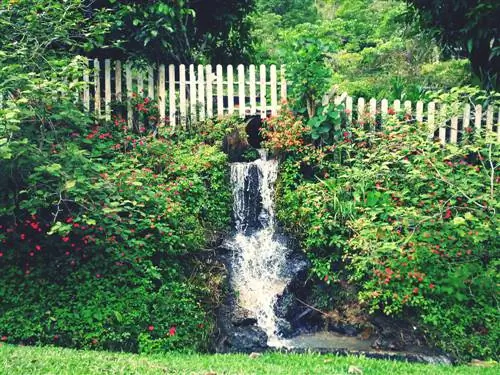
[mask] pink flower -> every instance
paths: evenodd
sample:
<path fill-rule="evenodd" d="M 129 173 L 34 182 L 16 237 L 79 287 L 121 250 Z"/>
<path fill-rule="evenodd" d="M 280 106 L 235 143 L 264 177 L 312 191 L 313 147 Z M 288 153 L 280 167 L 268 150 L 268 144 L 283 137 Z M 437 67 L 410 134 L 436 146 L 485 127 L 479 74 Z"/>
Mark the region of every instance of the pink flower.
<path fill-rule="evenodd" d="M 148 328 L 149 331 L 153 331 L 154 330 L 154 326 L 153 325 L 149 325 Z"/>
<path fill-rule="evenodd" d="M 174 336 L 176 333 L 176 326 L 172 326 L 169 330 L 169 334 L 170 336 Z"/>

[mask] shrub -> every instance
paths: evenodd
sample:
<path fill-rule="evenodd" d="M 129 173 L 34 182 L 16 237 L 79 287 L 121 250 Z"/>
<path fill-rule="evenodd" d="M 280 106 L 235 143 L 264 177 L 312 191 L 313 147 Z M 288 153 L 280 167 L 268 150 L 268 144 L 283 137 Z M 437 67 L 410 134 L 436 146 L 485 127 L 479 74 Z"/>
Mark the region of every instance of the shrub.
<path fill-rule="evenodd" d="M 348 283 L 357 290 L 358 299 L 368 312 L 380 311 L 389 315 L 410 315 L 420 319 L 429 336 L 439 346 L 463 359 L 497 357 L 498 325 L 498 307 L 495 294 L 491 288 L 498 284 L 498 229 L 497 212 L 500 206 L 494 192 L 499 179 L 495 172 L 499 161 L 498 140 L 493 133 L 465 137 L 461 146 L 448 145 L 444 148 L 437 142 L 430 142 L 424 125 L 401 121 L 391 115 L 380 132 L 368 132 L 356 125 L 348 128 L 348 137 L 316 152 L 323 155 L 310 176 L 303 174 L 304 159 L 313 160 L 310 155 L 290 155 L 283 164 L 278 201 L 278 217 L 291 232 L 298 236 L 313 265 L 312 272 L 318 279 L 336 286 L 323 296 L 326 301 L 339 284 Z"/>
<path fill-rule="evenodd" d="M 214 325 L 212 314 L 219 286 L 218 268 L 200 252 L 219 241 L 229 225 L 231 201 L 227 172 L 227 157 L 221 150 L 221 143 L 206 144 L 201 137 L 177 140 L 153 136 L 155 123 L 129 131 L 123 119 L 117 118 L 110 123 L 93 122 L 69 101 L 61 100 L 52 104 L 36 103 L 37 116 L 35 121 L 21 117 L 21 121 L 10 147 L 14 156 L 0 161 L 1 180 L 0 245 L 0 332 L 10 342 L 100 348 L 131 351 L 207 349 Z"/>

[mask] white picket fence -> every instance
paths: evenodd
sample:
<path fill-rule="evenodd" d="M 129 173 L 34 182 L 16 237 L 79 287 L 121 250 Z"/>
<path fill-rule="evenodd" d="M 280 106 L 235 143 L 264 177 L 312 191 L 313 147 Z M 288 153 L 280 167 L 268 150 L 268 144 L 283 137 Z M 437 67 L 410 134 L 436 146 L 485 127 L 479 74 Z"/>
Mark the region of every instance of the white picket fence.
<path fill-rule="evenodd" d="M 129 126 L 133 125 L 131 101 L 135 94 L 157 100 L 161 120 L 167 119 L 170 126 L 175 127 L 179 125 L 183 127 L 194 122 L 215 116 L 238 114 L 243 117 L 259 115 L 262 119 L 270 115 L 276 115 L 286 97 L 287 89 L 284 68 L 280 66 L 279 77 L 277 68 L 274 64 L 269 67 L 262 65 L 258 67 L 251 65 L 247 67 L 240 65 L 236 67 L 229 65 L 225 67 L 218 65 L 214 68 L 210 65 L 167 65 L 161 65 L 157 68 L 149 67 L 145 69 L 134 68 L 130 65 L 107 59 L 103 62 L 96 59 L 89 63 L 89 69 L 83 74 L 83 80 L 89 83 L 84 89 L 82 95 L 83 104 L 87 110 L 95 112 L 97 116 L 110 120 L 112 115 L 111 102 L 127 99 L 127 113 Z"/>
<path fill-rule="evenodd" d="M 358 98 L 355 104 L 353 98 L 344 93 L 333 100 L 338 104 L 343 103 L 349 120 L 357 119 L 363 121 L 368 120 L 372 122 L 377 120 L 381 123 L 391 114 L 404 114 L 407 119 L 427 123 L 430 137 L 438 137 L 442 144 L 457 143 L 463 133 L 467 131 L 485 129 L 491 132 L 495 131 L 500 141 L 500 106 L 489 105 L 485 109 L 479 104 L 473 106 L 469 103 L 457 103 L 450 105 L 434 102 L 425 103 L 421 101 L 414 102 L 395 100 L 391 103 L 386 99 L 379 101 L 373 98 L 368 101 L 364 98 Z"/>

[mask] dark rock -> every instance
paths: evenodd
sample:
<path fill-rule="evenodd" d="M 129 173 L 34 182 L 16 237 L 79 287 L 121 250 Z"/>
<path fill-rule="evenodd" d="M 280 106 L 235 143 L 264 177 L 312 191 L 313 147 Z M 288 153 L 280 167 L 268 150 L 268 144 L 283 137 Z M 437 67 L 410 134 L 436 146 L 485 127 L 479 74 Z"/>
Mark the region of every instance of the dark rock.
<path fill-rule="evenodd" d="M 242 352 L 246 353 L 263 351 L 267 349 L 267 340 L 268 338 L 265 332 L 260 328 L 256 326 L 248 326 L 246 327 L 237 327 L 226 337 L 225 344 L 226 350 L 223 352 Z"/>
<path fill-rule="evenodd" d="M 353 337 L 358 335 L 360 332 L 359 328 L 353 325 L 347 324 L 336 324 L 330 323 L 328 326 L 328 330 L 331 331 L 344 335 Z"/>
<path fill-rule="evenodd" d="M 287 320 L 283 319 L 277 319 L 276 325 L 277 329 L 276 333 L 279 337 L 288 338 L 293 336 L 294 334 L 294 329 L 292 325 Z"/>
<path fill-rule="evenodd" d="M 247 135 L 245 131 L 239 128 L 235 128 L 235 129 L 225 136 L 223 140 L 223 150 L 229 157 L 230 162 L 237 162 L 242 161 L 242 157 L 244 152 L 248 150 L 250 146 L 247 139 Z"/>
<path fill-rule="evenodd" d="M 398 351 L 402 350 L 406 347 L 405 346 L 401 339 L 393 336 L 388 336 L 380 335 L 374 342 L 371 346 L 373 348 L 379 350 L 385 350 Z"/>
<path fill-rule="evenodd" d="M 257 319 L 250 311 L 239 306 L 235 306 L 232 312 L 232 314 L 231 323 L 235 326 L 239 327 L 240 326 L 249 326 L 257 324 Z"/>

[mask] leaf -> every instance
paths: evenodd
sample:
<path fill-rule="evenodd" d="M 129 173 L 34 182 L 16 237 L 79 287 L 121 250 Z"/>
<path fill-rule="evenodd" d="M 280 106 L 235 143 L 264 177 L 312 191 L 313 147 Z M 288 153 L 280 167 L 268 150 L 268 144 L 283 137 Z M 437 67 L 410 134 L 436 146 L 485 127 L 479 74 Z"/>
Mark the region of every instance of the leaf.
<path fill-rule="evenodd" d="M 66 190 L 70 190 L 72 188 L 76 185 L 76 180 L 70 180 L 65 183 L 65 188 Z"/>

